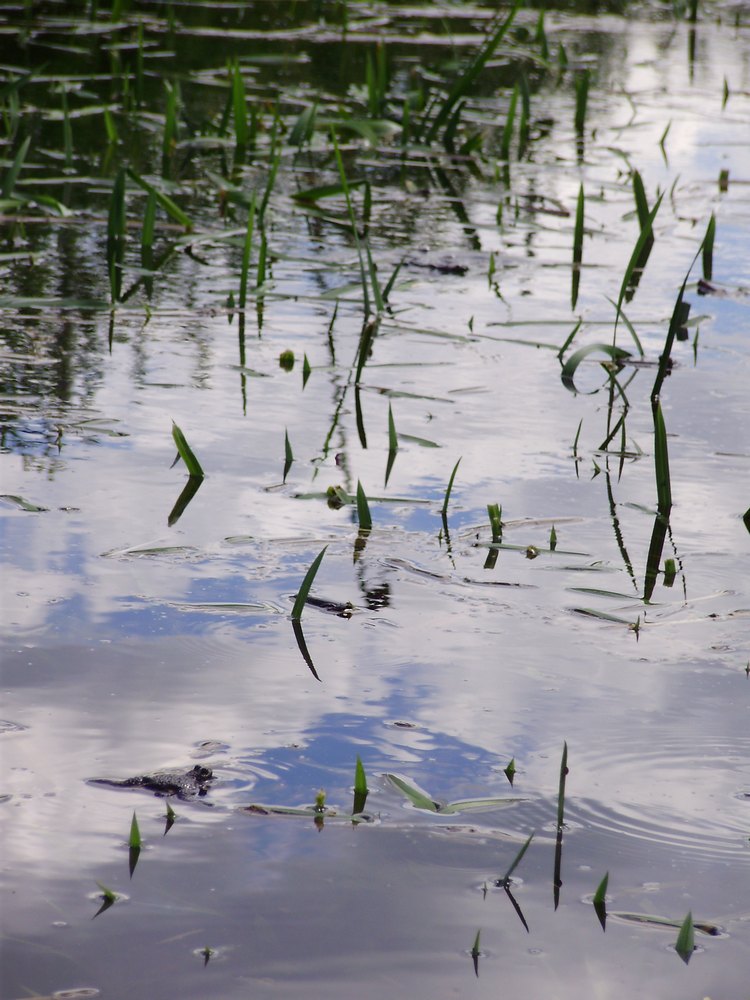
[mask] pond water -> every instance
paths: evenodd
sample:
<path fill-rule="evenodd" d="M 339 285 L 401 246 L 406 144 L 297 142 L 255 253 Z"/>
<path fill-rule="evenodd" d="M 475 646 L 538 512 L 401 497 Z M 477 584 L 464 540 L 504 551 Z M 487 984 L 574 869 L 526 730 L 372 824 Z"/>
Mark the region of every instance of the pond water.
<path fill-rule="evenodd" d="M 747 591 L 750 505 L 750 22 L 744 5 L 700 4 L 696 23 L 675 5 L 568 4 L 515 11 L 479 4 L 279 3 L 0 4 L 0 104 L 2 108 L 0 550 L 2 554 L 2 997 L 382 997 L 729 997 L 745 996 L 750 958 L 750 597 Z M 204 794 L 162 797 L 145 787 L 92 784 L 199 765 L 214 772 Z M 175 421 L 206 475 L 188 478 L 171 432 Z M 307 570 L 326 547 L 300 619 L 290 617 Z M 628 268 L 641 233 L 654 239 L 644 267 Z M 370 791 L 353 806 L 358 757 Z M 592 901 L 607 873 L 605 909 Z M 487 505 L 502 507 L 494 535 Z"/>

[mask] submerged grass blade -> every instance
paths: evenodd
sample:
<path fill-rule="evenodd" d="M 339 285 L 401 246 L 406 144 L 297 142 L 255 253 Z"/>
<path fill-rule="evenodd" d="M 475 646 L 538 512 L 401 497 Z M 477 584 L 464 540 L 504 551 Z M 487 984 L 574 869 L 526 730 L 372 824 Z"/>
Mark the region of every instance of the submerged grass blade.
<path fill-rule="evenodd" d="M 179 454 L 183 461 L 191 477 L 202 479 L 204 478 L 204 472 L 198 460 L 189 445 L 183 433 L 176 423 L 173 420 L 172 427 L 172 435 Z"/>
<path fill-rule="evenodd" d="M 316 557 L 306 573 L 294 603 L 291 616 L 293 620 L 300 621 L 308 595 L 313 582 L 324 556 L 328 546 L 326 544 Z"/>

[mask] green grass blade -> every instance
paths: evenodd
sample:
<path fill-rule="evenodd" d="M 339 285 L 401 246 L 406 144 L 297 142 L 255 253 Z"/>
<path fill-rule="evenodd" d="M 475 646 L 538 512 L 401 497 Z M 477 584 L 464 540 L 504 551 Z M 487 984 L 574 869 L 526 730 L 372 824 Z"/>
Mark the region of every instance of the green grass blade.
<path fill-rule="evenodd" d="M 459 457 L 451 473 L 447 486 L 441 511 L 444 520 L 447 516 L 447 512 L 449 501 L 455 478 L 461 459 Z"/>
<path fill-rule="evenodd" d="M 607 872 L 599 884 L 593 898 L 593 905 L 603 931 L 606 931 L 606 920 L 607 916 L 606 905 L 606 895 L 608 884 L 609 873 Z"/>
<path fill-rule="evenodd" d="M 558 796 L 557 813 L 557 827 L 558 833 L 562 830 L 564 819 L 565 788 L 568 771 L 567 761 L 568 757 L 568 748 L 566 740 L 564 743 L 560 767 Z"/>
<path fill-rule="evenodd" d="M 494 503 L 486 505 L 491 528 L 493 542 L 502 542 L 502 506 Z"/>
<path fill-rule="evenodd" d="M 504 770 L 504 774 L 505 774 L 512 787 L 516 771 L 515 759 L 511 757 L 511 760 Z"/>
<path fill-rule="evenodd" d="M 612 345 L 600 343 L 593 343 L 581 347 L 570 356 L 562 366 L 561 377 L 563 383 L 571 392 L 578 392 L 574 380 L 575 373 L 579 365 L 588 355 L 595 351 L 600 351 L 608 356 L 614 363 L 618 364 L 625 358 L 630 357 L 630 352 Z"/>
<path fill-rule="evenodd" d="M 187 468 L 189 475 L 199 479 L 204 479 L 204 472 L 198 460 L 189 446 L 183 432 L 173 420 L 172 427 L 172 435 L 179 454 Z"/>
<path fill-rule="evenodd" d="M 353 815 L 363 812 L 366 801 L 369 791 L 366 778 L 365 770 L 360 757 L 357 755 L 356 759 L 354 785 L 354 800 L 352 812 Z"/>
<path fill-rule="evenodd" d="M 389 401 L 388 414 L 388 442 L 389 452 L 394 452 L 398 450 L 398 438 L 395 426 L 391 403 Z"/>
<path fill-rule="evenodd" d="M 293 620 L 300 621 L 308 595 L 313 582 L 324 556 L 328 546 L 326 544 L 316 557 L 305 575 L 294 603 L 291 616 Z"/>
<path fill-rule="evenodd" d="M 580 319 L 568 336 L 559 350 L 557 354 L 558 360 L 562 361 L 562 357 L 583 325 Z"/>
<path fill-rule="evenodd" d="M 660 402 L 657 398 L 654 407 L 655 466 L 658 506 L 659 512 L 663 515 L 668 515 L 672 505 L 671 487 L 666 429 Z"/>
<path fill-rule="evenodd" d="M 622 303 L 625 298 L 626 293 L 633 280 L 634 273 L 638 267 L 647 244 L 650 239 L 653 243 L 653 224 L 665 194 L 661 193 L 658 198 L 653 208 L 649 213 L 645 223 L 641 227 L 641 231 L 624 273 L 617 302 L 614 332 L 616 334 Z"/>
<path fill-rule="evenodd" d="M 291 130 L 288 139 L 289 144 L 293 146 L 300 147 L 311 140 L 314 131 L 317 112 L 317 102 L 310 107 L 304 109 L 300 114 Z"/>
<path fill-rule="evenodd" d="M 534 836 L 533 831 L 522 846 L 505 874 L 498 882 L 499 885 L 507 886 L 513 872 L 520 863 L 532 841 Z"/>
<path fill-rule="evenodd" d="M 6 172 L 3 178 L 2 191 L 2 197 L 6 199 L 11 197 L 15 188 L 16 182 L 21 171 L 31 143 L 31 137 L 27 136 L 20 146 L 9 169 Z"/>
<path fill-rule="evenodd" d="M 674 947 L 681 959 L 687 964 L 695 949 L 694 934 L 694 927 L 692 913 L 689 911 L 679 931 L 677 940 Z"/>
<path fill-rule="evenodd" d="M 706 281 L 711 281 L 713 276 L 713 253 L 716 225 L 715 215 L 712 212 L 702 246 L 702 260 L 703 276 Z"/>
<path fill-rule="evenodd" d="M 574 231 L 571 299 L 571 309 L 575 309 L 578 298 L 581 269 L 584 226 L 584 189 L 581 183 L 579 190 L 577 205 Z"/>
<path fill-rule="evenodd" d="M 623 310 L 620 307 L 619 314 L 634 342 L 641 358 L 645 356 L 643 347 L 635 329 Z M 617 309 L 617 303 L 606 295 L 607 300 Z"/>
<path fill-rule="evenodd" d="M 359 755 L 357 755 L 355 769 L 355 773 L 354 788 L 355 792 L 364 795 L 368 794 L 368 789 L 365 770 Z"/>
<path fill-rule="evenodd" d="M 175 222 L 184 227 L 187 232 L 191 232 L 193 227 L 191 221 L 185 212 L 168 196 L 157 189 L 130 167 L 126 170 L 128 176 L 149 195 L 154 197 L 160 206 Z"/>
<path fill-rule="evenodd" d="M 416 808 L 431 812 L 436 812 L 440 811 L 440 804 L 434 800 L 422 789 L 395 774 L 387 773 L 384 777 L 413 804 Z"/>
<path fill-rule="evenodd" d="M 129 838 L 129 849 L 140 849 L 142 845 L 141 836 L 135 810 L 133 813 Z"/>
<path fill-rule="evenodd" d="M 246 149 L 250 136 L 250 131 L 248 123 L 246 96 L 244 82 L 239 66 L 236 62 L 232 71 L 231 87 L 232 91 L 232 107 L 235 131 L 235 138 L 237 149 L 240 153 Z"/>
<path fill-rule="evenodd" d="M 372 520 L 367 497 L 359 479 L 357 485 L 356 503 L 357 507 L 359 526 L 361 530 L 368 531 L 372 529 Z"/>
<path fill-rule="evenodd" d="M 427 131 L 425 138 L 428 143 L 432 142 L 441 128 L 446 124 L 455 106 L 468 91 L 494 53 L 511 26 L 520 4 L 516 2 L 505 20 L 489 37 L 469 64 L 454 83 L 448 94 L 442 102 L 435 119 Z"/>

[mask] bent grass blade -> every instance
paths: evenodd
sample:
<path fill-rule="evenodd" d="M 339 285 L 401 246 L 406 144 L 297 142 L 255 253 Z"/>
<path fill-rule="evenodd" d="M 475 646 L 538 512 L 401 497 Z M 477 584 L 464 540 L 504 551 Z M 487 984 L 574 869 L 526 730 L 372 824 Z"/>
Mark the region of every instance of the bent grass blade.
<path fill-rule="evenodd" d="M 173 421 L 172 426 L 172 435 L 180 457 L 183 461 L 191 477 L 203 479 L 205 474 L 198 460 L 189 445 L 182 431 L 177 424 Z"/>
<path fill-rule="evenodd" d="M 328 546 L 326 544 L 316 557 L 306 573 L 295 600 L 292 611 L 291 618 L 298 621 L 301 619 L 306 601 L 313 582 L 324 556 Z"/>

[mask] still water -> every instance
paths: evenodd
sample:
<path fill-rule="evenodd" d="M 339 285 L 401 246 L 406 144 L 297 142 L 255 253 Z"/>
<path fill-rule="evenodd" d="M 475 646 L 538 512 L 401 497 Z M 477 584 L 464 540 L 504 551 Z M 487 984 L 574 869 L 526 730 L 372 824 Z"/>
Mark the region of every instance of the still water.
<path fill-rule="evenodd" d="M 750 26 L 744 6 L 705 4 L 693 26 L 679 10 L 651 4 L 522 9 L 467 91 L 454 141 L 416 132 L 428 92 L 445 95 L 507 13 L 481 5 L 227 4 L 14 5 L 0 4 L 3 187 L 0 265 L 2 651 L 1 802 L 2 997 L 202 998 L 473 997 L 745 997 L 750 966 L 750 596 L 747 591 L 750 487 L 750 227 Z M 691 308 L 660 391 L 673 507 L 659 515 L 651 395 L 679 289 L 691 268 L 684 295 Z M 144 787 L 89 784 L 198 766 L 214 772 L 205 795 L 166 798 Z M 107 246 L 116 177 L 128 163 L 121 289 L 114 293 Z M 633 174 L 641 177 L 656 240 L 639 281 L 622 283 L 640 231 Z M 617 345 L 631 353 L 618 368 L 600 348 L 563 381 L 558 353 L 581 320 L 562 362 L 585 344 Z M 186 467 L 175 459 L 174 420 L 206 473 L 185 498 Z M 305 572 L 326 545 L 299 628 L 289 618 Z M 361 239 L 355 242 L 330 135 L 334 126 Z M 153 250 L 141 250 L 149 187 L 158 189 Z M 244 315 L 240 291 L 250 198 L 256 197 Z M 357 757 L 370 788 L 362 816 L 351 822 Z M 572 292 L 579 191 L 584 191 L 579 294 Z M 674 945 L 688 912 L 695 922 L 695 951 L 681 959 Z M 251 138 L 238 150 L 242 119 L 230 88 L 240 75 Z M 698 253 L 713 213 L 716 231 L 711 261 Z M 357 483 L 367 497 L 373 528 L 361 530 Z M 558 829 L 562 748 L 567 747 L 563 825 Z M 582 130 L 574 122 L 583 78 L 589 92 Z M 493 538 L 487 505 L 501 504 L 502 531 Z M 607 872 L 605 920 L 591 901 Z M 506 886 L 499 884 L 530 835 L 534 836 Z M 485 798 L 482 809 L 429 806 Z M 135 811 L 142 849 L 128 850 Z M 517 110 L 502 148 L 515 83 Z M 188 229 L 162 197 L 188 214 Z M 295 196 L 324 184 L 332 193 Z"/>

